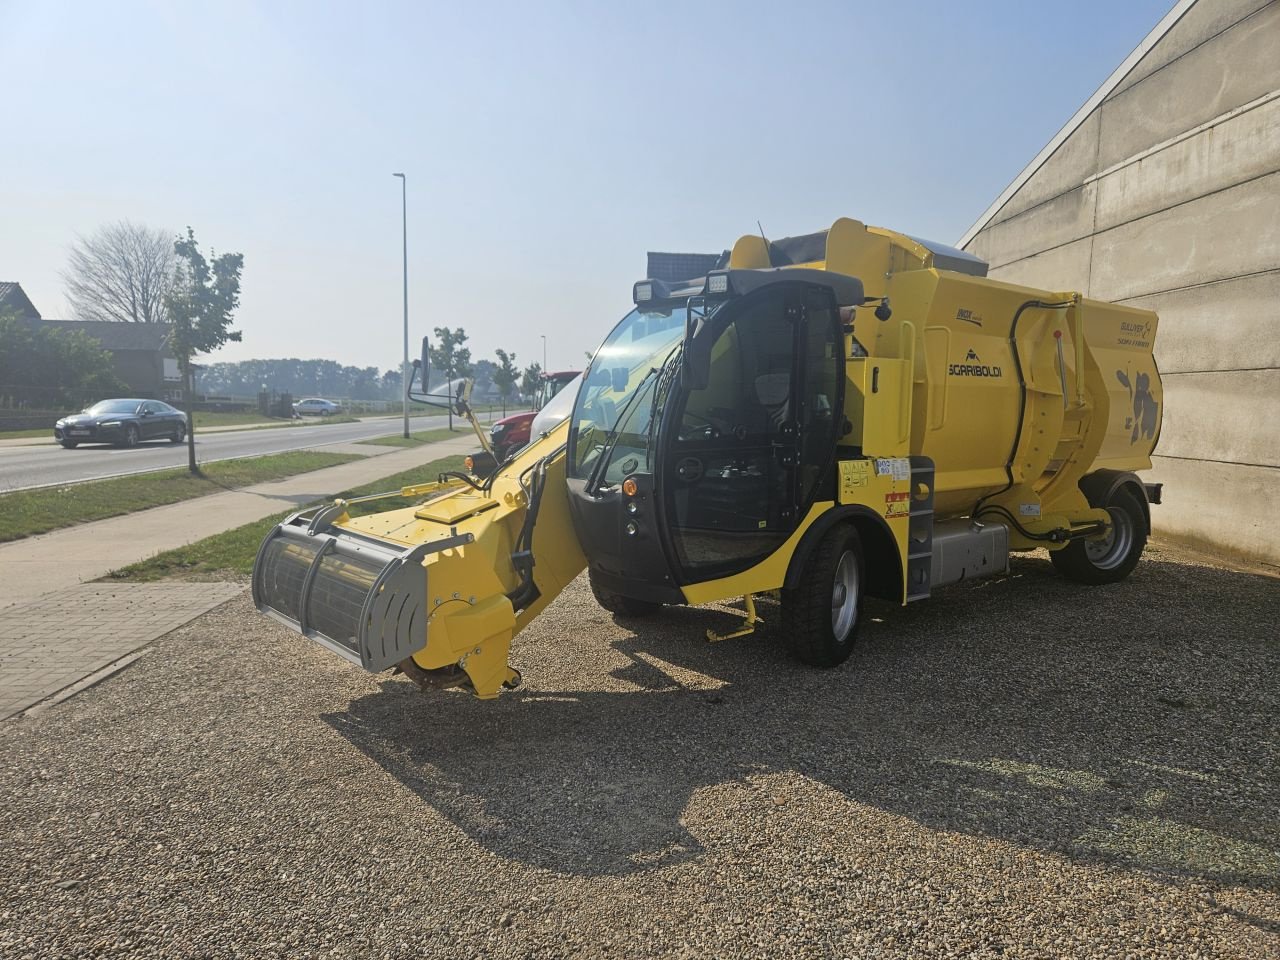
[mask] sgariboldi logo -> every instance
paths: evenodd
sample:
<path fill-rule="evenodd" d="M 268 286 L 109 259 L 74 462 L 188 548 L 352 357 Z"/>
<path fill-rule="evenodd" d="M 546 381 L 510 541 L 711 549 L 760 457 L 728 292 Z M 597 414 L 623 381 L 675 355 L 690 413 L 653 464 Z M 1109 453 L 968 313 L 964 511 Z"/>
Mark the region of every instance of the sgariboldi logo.
<path fill-rule="evenodd" d="M 979 357 L 973 349 L 969 349 L 963 363 L 949 363 L 948 374 L 952 376 L 965 376 L 1002 378 L 1001 366 L 991 365 L 982 364 Z"/>

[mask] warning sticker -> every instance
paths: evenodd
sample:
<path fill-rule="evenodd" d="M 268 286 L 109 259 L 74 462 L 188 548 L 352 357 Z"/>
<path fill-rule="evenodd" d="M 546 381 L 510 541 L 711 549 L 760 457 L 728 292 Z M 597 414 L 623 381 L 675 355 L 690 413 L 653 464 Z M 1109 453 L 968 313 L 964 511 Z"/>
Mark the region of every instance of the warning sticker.
<path fill-rule="evenodd" d="M 857 499 L 857 488 L 867 487 L 870 483 L 871 473 L 871 463 L 866 460 L 839 461 L 839 468 L 841 483 L 841 502 L 847 502 Z"/>
<path fill-rule="evenodd" d="M 875 471 L 878 476 L 890 476 L 896 481 L 907 480 L 910 476 L 910 462 L 908 458 L 882 458 L 875 460 Z"/>
<path fill-rule="evenodd" d="M 909 492 L 900 492 L 898 493 L 888 493 L 884 495 L 885 503 L 885 517 L 900 517 L 909 515 Z"/>

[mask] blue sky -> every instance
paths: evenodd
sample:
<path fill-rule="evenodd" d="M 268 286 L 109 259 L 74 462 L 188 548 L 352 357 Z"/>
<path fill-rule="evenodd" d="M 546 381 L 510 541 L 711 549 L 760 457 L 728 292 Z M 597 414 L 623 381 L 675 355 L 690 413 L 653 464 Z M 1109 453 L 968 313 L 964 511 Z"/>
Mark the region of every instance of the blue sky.
<path fill-rule="evenodd" d="M 1173 0 L 865 3 L 317 3 L 0 0 L 0 99 L 7 135 L 0 156 L 0 280 L 19 280 L 45 316 L 66 317 L 60 272 L 74 236 L 123 217 L 176 231 L 190 224 L 206 247 L 245 253 L 240 343 L 223 348 L 216 360 L 300 355 L 386 368 L 399 359 L 402 324 L 399 169 L 409 174 L 410 324 L 413 341 L 436 325 L 464 326 L 477 359 L 505 346 L 524 364 L 542 357 L 541 334 L 548 335 L 550 367 L 576 366 L 625 311 L 649 249 L 718 252 L 761 221 L 770 237 L 809 232 L 846 216 L 953 243 L 1169 9 Z"/>

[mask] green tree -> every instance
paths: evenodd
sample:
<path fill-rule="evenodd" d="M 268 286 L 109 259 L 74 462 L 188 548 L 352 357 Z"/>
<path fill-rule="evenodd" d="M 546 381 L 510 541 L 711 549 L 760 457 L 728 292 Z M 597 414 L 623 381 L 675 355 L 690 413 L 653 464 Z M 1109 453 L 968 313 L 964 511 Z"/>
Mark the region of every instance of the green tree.
<path fill-rule="evenodd" d="M 521 391 L 531 402 L 535 401 L 540 388 L 542 369 L 540 363 L 534 362 L 523 371 L 520 383 Z"/>
<path fill-rule="evenodd" d="M 231 329 L 233 314 L 239 304 L 240 278 L 243 266 L 243 255 L 239 253 L 211 254 L 212 262 L 201 253 L 192 228 L 188 227 L 186 237 L 179 237 L 174 244 L 177 266 L 173 290 L 167 298 L 167 307 L 172 324 L 170 344 L 182 375 L 188 421 L 189 471 L 194 474 L 199 473 L 195 452 L 195 433 L 193 413 L 193 359 L 198 354 L 213 352 L 228 341 L 241 341 L 241 332 Z"/>
<path fill-rule="evenodd" d="M 0 403 L 7 405 L 37 407 L 80 407 L 100 399 L 126 392 L 128 388 L 114 373 L 111 356 L 98 341 L 81 332 L 68 333 L 24 321 L 11 311 L 0 311 Z"/>
<path fill-rule="evenodd" d="M 453 430 L 453 379 L 471 376 L 471 360 L 469 347 L 464 346 L 468 338 L 464 328 L 451 329 L 447 327 L 434 328 L 435 345 L 430 348 L 430 358 L 432 365 L 444 374 L 446 382 L 446 392 L 449 396 L 448 429 Z"/>
<path fill-rule="evenodd" d="M 495 351 L 499 361 L 493 373 L 493 381 L 499 392 L 502 399 L 504 418 L 507 412 L 507 402 L 513 391 L 521 373 L 515 363 L 516 357 L 514 352 L 510 354 L 500 348 Z"/>

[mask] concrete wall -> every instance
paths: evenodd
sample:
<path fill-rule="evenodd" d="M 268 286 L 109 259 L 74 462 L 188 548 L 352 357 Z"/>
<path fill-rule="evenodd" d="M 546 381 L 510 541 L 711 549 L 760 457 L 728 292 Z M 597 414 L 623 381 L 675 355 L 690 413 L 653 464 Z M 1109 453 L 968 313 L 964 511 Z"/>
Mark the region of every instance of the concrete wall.
<path fill-rule="evenodd" d="M 972 239 L 966 249 L 989 260 L 993 277 L 1054 289 L 1080 289 L 1088 295 L 1155 310 L 1162 317 L 1155 350 L 1165 386 L 1164 424 L 1151 478 L 1166 483 L 1164 505 L 1153 511 L 1157 532 L 1280 565 L 1280 259 L 1280 0 L 1198 0 Z"/>

